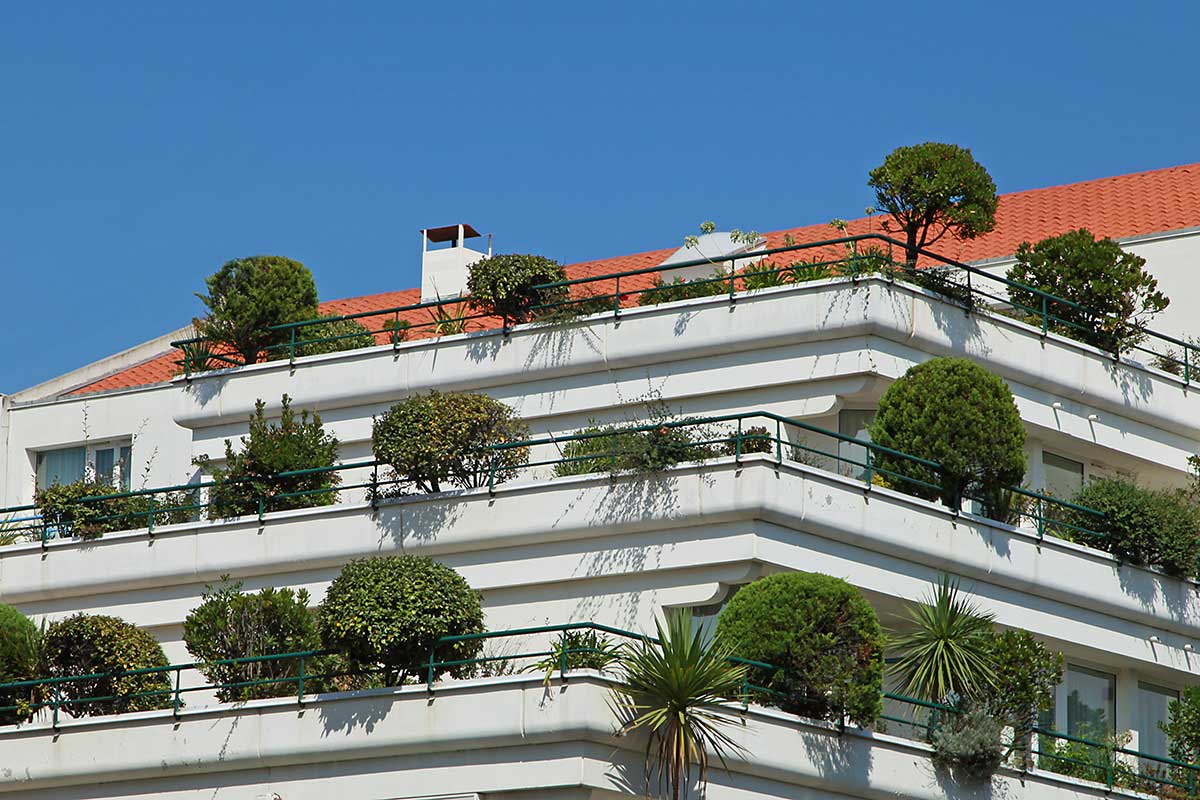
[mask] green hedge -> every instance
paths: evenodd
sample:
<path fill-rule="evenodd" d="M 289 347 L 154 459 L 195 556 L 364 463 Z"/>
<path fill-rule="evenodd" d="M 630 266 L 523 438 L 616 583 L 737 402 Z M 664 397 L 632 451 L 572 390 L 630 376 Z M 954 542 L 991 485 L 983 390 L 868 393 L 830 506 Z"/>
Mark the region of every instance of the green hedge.
<path fill-rule="evenodd" d="M 0 683 L 10 683 L 34 679 L 38 676 L 40 643 L 38 630 L 32 621 L 11 606 L 0 604 Z M 33 689 L 0 691 L 0 706 L 23 706 L 27 707 L 0 712 L 0 725 L 17 723 L 29 718 L 27 709 L 34 699 Z"/>

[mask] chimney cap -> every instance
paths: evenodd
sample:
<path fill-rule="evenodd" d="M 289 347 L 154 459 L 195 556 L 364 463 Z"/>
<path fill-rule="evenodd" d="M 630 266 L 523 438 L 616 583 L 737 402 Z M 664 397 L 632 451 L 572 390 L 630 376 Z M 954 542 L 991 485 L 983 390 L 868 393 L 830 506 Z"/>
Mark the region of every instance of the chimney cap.
<path fill-rule="evenodd" d="M 436 243 L 451 241 L 456 241 L 458 238 L 460 225 L 451 225 L 434 228 L 424 229 L 422 232 L 428 241 Z M 476 238 L 482 236 L 471 225 L 464 223 L 461 226 L 464 238 Z"/>

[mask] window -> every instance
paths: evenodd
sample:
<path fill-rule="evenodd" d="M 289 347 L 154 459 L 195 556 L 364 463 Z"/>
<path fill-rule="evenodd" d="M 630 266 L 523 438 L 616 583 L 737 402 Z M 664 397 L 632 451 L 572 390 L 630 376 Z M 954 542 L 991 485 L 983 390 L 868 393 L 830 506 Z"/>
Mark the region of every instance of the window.
<path fill-rule="evenodd" d="M 1169 752 L 1167 735 L 1159 728 L 1159 723 L 1165 723 L 1169 721 L 1168 707 L 1170 702 L 1178 699 L 1178 692 L 1170 689 L 1139 681 L 1137 694 L 1136 709 L 1137 750 L 1154 756 L 1167 757 Z M 1154 766 L 1154 762 L 1147 762 L 1145 766 Z"/>
<path fill-rule="evenodd" d="M 40 490 L 56 484 L 68 484 L 85 478 L 91 472 L 97 479 L 123 491 L 129 491 L 131 482 L 131 444 L 118 441 L 86 446 L 63 448 L 38 452 L 36 456 L 36 488 Z"/>
<path fill-rule="evenodd" d="M 1115 731 L 1115 676 L 1103 672 L 1068 664 L 1065 682 L 1065 715 L 1066 733 L 1086 739 L 1102 739 Z"/>
<path fill-rule="evenodd" d="M 1044 491 L 1052 497 L 1070 500 L 1082 489 L 1084 477 L 1084 464 L 1079 462 L 1044 450 L 1042 455 L 1043 471 L 1043 481 Z"/>

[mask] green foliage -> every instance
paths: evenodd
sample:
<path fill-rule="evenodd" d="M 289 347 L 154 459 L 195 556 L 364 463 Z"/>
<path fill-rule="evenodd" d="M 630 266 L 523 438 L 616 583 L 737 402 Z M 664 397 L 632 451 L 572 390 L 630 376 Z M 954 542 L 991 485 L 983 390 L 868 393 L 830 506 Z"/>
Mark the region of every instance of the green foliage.
<path fill-rule="evenodd" d="M 1175 577 L 1193 577 L 1197 575 L 1200 556 L 1200 511 L 1183 493 L 1145 489 L 1129 481 L 1115 478 L 1090 481 L 1073 499 L 1073 503 L 1103 513 L 1103 518 L 1070 509 L 1065 513 L 1067 523 L 1082 529 L 1070 531 L 1072 539 L 1110 552 L 1122 559 L 1141 565 L 1156 565 Z"/>
<path fill-rule="evenodd" d="M 0 604 L 0 684 L 31 680 L 38 677 L 40 653 L 40 632 L 33 622 L 11 606 Z M 28 719 L 37 693 L 31 688 L 0 691 L 0 709 L 11 706 L 16 708 L 0 711 L 0 725 L 14 724 Z"/>
<path fill-rule="evenodd" d="M 203 664 L 199 668 L 211 683 L 225 686 L 216 690 L 218 701 L 227 702 L 295 695 L 298 687 L 291 679 L 299 674 L 299 659 L 287 659 L 242 663 L 215 663 L 225 660 L 319 649 L 319 637 L 315 617 L 308 607 L 309 596 L 306 590 L 266 588 L 255 594 L 242 593 L 240 583 L 229 584 L 225 577 L 220 587 L 207 586 L 200 605 L 192 610 L 184 620 L 183 637 L 189 652 Z M 311 675 L 318 671 L 315 659 L 307 659 L 305 673 Z M 258 685 L 236 686 L 231 684 L 255 682 L 274 681 Z"/>
<path fill-rule="evenodd" d="M 213 466 L 207 457 L 199 457 L 194 463 L 210 472 L 214 485 L 210 491 L 209 518 L 216 519 L 258 513 L 261 498 L 264 512 L 327 505 L 336 503 L 340 475 L 335 472 L 323 472 L 278 478 L 278 473 L 296 470 L 333 467 L 337 460 L 338 440 L 324 431 L 320 416 L 303 411 L 298 418 L 292 409 L 289 396 L 282 396 L 280 419 L 277 424 L 268 423 L 264 414 L 265 404 L 261 399 L 256 402 L 256 410 L 249 420 L 249 434 L 240 438 L 241 449 L 235 452 L 231 440 L 225 440 L 226 465 L 222 468 Z"/>
<path fill-rule="evenodd" d="M 725 455 L 733 456 L 738 454 L 761 453 L 773 453 L 776 448 L 775 438 L 765 426 L 750 426 L 743 429 L 740 436 L 736 433 L 730 436 L 721 446 L 721 452 Z"/>
<path fill-rule="evenodd" d="M 1052 330 L 1112 352 L 1142 340 L 1145 326 L 1151 317 L 1165 309 L 1170 301 L 1157 287 L 1157 281 L 1144 268 L 1146 259 L 1125 251 L 1111 239 L 1096 239 L 1087 229 L 1079 229 L 1033 243 L 1023 242 L 1017 250 L 1016 262 L 1006 274 L 1010 280 L 1073 303 L 1048 302 L 1046 311 L 1058 320 L 1049 323 Z M 1011 301 L 1040 320 L 1044 299 L 1034 291 L 1012 287 L 1009 291 Z"/>
<path fill-rule="evenodd" d="M 1182 691 L 1178 700 L 1172 700 L 1168 707 L 1169 719 L 1167 723 L 1160 723 L 1160 727 L 1168 737 L 1170 744 L 1169 756 L 1173 759 L 1190 764 L 1200 764 L 1200 686 L 1190 686 Z"/>
<path fill-rule="evenodd" d="M 1116 750 L 1128 746 L 1130 739 L 1128 732 L 1117 736 L 1106 729 L 1083 725 L 1077 737 L 1088 741 L 1079 742 L 1040 735 L 1038 768 L 1069 777 L 1128 788 L 1140 788 L 1136 769 L 1118 756 Z"/>
<path fill-rule="evenodd" d="M 556 673 L 582 669 L 605 671 L 620 655 L 622 649 L 607 636 L 599 631 L 588 629 L 562 631 L 552 644 L 550 654 L 528 667 L 526 671 L 543 672 L 547 684 Z"/>
<path fill-rule="evenodd" d="M 1062 653 L 1052 652 L 1025 630 L 1007 630 L 997 635 L 993 635 L 988 642 L 988 655 L 994 666 L 995 682 L 985 701 L 987 710 L 1004 724 L 1014 728 L 1016 743 L 1023 745 L 1027 742 L 1029 733 L 1036 724 L 1039 713 L 1051 710 L 1054 706 L 1054 691 L 1062 679 L 1064 663 Z"/>
<path fill-rule="evenodd" d="M 940 464 L 940 473 L 910 460 L 876 451 L 876 464 L 899 490 L 930 499 L 940 497 L 954 508 L 962 496 L 980 499 L 988 516 L 1004 519 L 1008 510 L 1003 507 L 1007 488 L 1022 481 L 1027 463 L 1024 451 L 1025 430 L 1006 382 L 984 368 L 965 358 L 936 358 L 911 368 L 885 392 L 870 430 L 871 440 L 879 445 Z M 940 487 L 932 488 L 903 478 L 907 477 Z"/>
<path fill-rule="evenodd" d="M 948 716 L 932 733 L 933 760 L 936 765 L 951 772 L 959 783 L 988 782 L 1003 760 L 1004 750 L 1001 739 L 1001 724 L 982 709 L 976 708 Z"/>
<path fill-rule="evenodd" d="M 439 305 L 425 308 L 431 321 L 419 327 L 431 327 L 437 336 L 445 336 L 466 333 L 471 325 L 469 305 L 467 301 L 452 303 L 448 301 L 442 302 L 439 296 Z"/>
<path fill-rule="evenodd" d="M 870 726 L 881 713 L 884 636 L 875 611 L 856 588 L 841 579 L 815 573 L 779 573 L 753 582 L 736 593 L 719 615 L 716 635 L 740 657 L 773 665 L 779 669 L 750 668 L 750 682 L 766 690 L 756 692 L 757 701 L 809 718 L 841 720 L 844 715 L 860 726 Z"/>
<path fill-rule="evenodd" d="M 95 678 L 59 683 L 56 688 L 59 698 L 70 702 L 63 706 L 74 716 L 90 716 L 165 708 L 171 706 L 171 673 L 162 671 L 130 675 L 112 674 L 168 666 L 167 659 L 158 643 L 150 633 L 116 617 L 78 613 L 49 625 L 43 640 L 43 656 L 46 675 L 53 678 L 89 675 L 101 675 Z"/>
<path fill-rule="evenodd" d="M 71 536 L 88 539 L 99 537 L 105 533 L 144 528 L 148 527 L 152 510 L 155 525 L 185 523 L 195 520 L 197 513 L 186 507 L 198 501 L 193 492 L 178 490 L 151 499 L 151 495 L 119 493 L 107 483 L 90 479 L 82 479 L 69 484 L 56 484 L 36 492 L 35 501 L 45 523 L 58 531 L 59 536 Z M 89 497 L 103 497 L 106 499 L 84 500 Z"/>
<path fill-rule="evenodd" d="M 484 258 L 469 266 L 467 286 L 471 305 L 483 313 L 500 316 L 508 323 L 520 323 L 529 321 L 536 311 L 535 307 L 568 299 L 565 286 L 548 290 L 535 289 L 536 285 L 566 281 L 565 271 L 558 262 L 536 255 L 520 254 L 503 254 Z"/>
<path fill-rule="evenodd" d="M 677 276 L 668 284 L 659 274 L 654 277 L 652 287 L 642 292 L 639 298 L 639 305 L 644 306 L 725 294 L 729 293 L 729 271 L 718 268 L 710 278 L 687 281 Z"/>
<path fill-rule="evenodd" d="M 302 263 L 279 256 L 261 255 L 229 261 L 206 280 L 208 295 L 197 294 L 209 311 L 207 317 L 196 321 L 196 329 L 201 336 L 219 343 L 239 354 L 244 363 L 255 363 L 268 348 L 286 343 L 290 337 L 287 331 L 269 330 L 270 326 L 316 318 L 318 311 L 317 289 L 311 273 Z"/>
<path fill-rule="evenodd" d="M 656 473 L 682 462 L 702 461 L 716 453 L 712 447 L 699 443 L 705 440 L 705 431 L 697 426 L 681 426 L 673 423 L 687 423 L 686 419 L 676 420 L 665 407 L 656 404 L 652 410 L 652 428 L 645 430 L 632 430 L 628 427 L 611 425 L 599 426 L 594 424 L 576 433 L 589 438 L 568 440 L 561 448 L 563 460 L 554 465 L 554 473 L 558 477 L 607 471 L 612 474 L 629 473 L 646 475 Z"/>
<path fill-rule="evenodd" d="M 970 701 L 985 699 L 996 686 L 996 665 L 992 647 L 992 613 L 982 613 L 969 599 L 960 595 L 957 581 L 943 574 L 931 594 L 923 602 L 906 608 L 912 628 L 893 638 L 892 643 L 898 660 L 891 667 L 900 680 L 900 693 L 931 702 L 942 702 L 952 695 Z"/>
<path fill-rule="evenodd" d="M 397 495 L 411 485 L 421 492 L 440 492 L 445 484 L 461 488 L 474 488 L 488 485 L 490 479 L 497 484 L 514 477 L 528 461 L 528 447 L 488 448 L 529 439 L 529 429 L 509 406 L 486 395 L 470 393 L 442 393 L 435 390 L 425 394 L 415 394 L 394 405 L 373 423 L 373 446 L 375 458 L 390 465 Z"/>
<path fill-rule="evenodd" d="M 667 614 L 666 627 L 656 621 L 658 644 L 647 639 L 625 646 L 620 662 L 621 681 L 612 687 L 611 703 L 621 723 L 621 735 L 639 731 L 647 735 L 646 764 L 646 794 L 656 782 L 659 794 L 677 800 L 690 794 L 694 775 L 698 783 L 698 796 L 702 796 L 708 780 L 709 752 L 714 753 L 724 766 L 726 754 L 741 755 L 745 752 L 726 732 L 737 720 L 719 705 L 739 699 L 745 669 L 730 662 L 731 648 L 719 640 L 707 640 L 702 631 L 693 627 L 690 611 Z"/>
<path fill-rule="evenodd" d="M 355 320 L 331 320 L 296 329 L 297 344 L 296 355 L 301 356 L 324 354 L 376 346 L 375 338 L 366 327 Z"/>
<path fill-rule="evenodd" d="M 413 676 L 424 676 L 434 644 L 440 637 L 484 632 L 480 595 L 454 570 L 424 557 L 405 555 L 351 560 L 329 586 L 318 615 L 323 646 L 343 652 L 355 669 L 380 669 L 388 685 L 396 685 Z M 482 640 L 476 639 L 439 647 L 435 656 L 441 662 L 476 658 L 482 648 Z M 470 665 L 456 665 L 437 670 L 459 678 L 471 674 Z"/>
<path fill-rule="evenodd" d="M 383 324 L 383 330 L 388 334 L 389 342 L 392 344 L 407 340 L 413 323 L 406 319 L 392 319 Z"/>
<path fill-rule="evenodd" d="M 870 172 L 868 185 L 875 190 L 877 207 L 893 218 L 883 223 L 883 229 L 891 233 L 894 228 L 905 236 L 906 259 L 911 267 L 916 264 L 919 249 L 931 246 L 948 233 L 960 239 L 972 239 L 993 229 L 998 202 L 995 185 L 986 169 L 973 158 L 969 150 L 950 144 L 928 142 L 921 144 L 896 148 L 885 159 L 883 164 Z"/>

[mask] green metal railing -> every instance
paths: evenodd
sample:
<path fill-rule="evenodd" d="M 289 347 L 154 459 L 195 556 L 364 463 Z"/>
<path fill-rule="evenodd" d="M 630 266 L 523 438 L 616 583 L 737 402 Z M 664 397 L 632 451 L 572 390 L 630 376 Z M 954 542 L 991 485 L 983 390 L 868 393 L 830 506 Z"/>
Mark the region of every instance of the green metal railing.
<path fill-rule="evenodd" d="M 207 662 L 197 662 L 134 670 L 39 679 L 0 684 L 0 719 L 10 719 L 15 713 L 25 721 L 47 713 L 52 730 L 59 727 L 62 713 L 84 708 L 80 716 L 118 714 L 133 700 L 150 700 L 141 710 L 170 709 L 177 718 L 191 695 L 232 690 L 258 690 L 254 699 L 292 697 L 300 707 L 314 694 L 342 690 L 331 681 L 382 674 L 382 669 L 322 670 L 320 660 L 333 651 L 311 650 Z M 659 644 L 657 638 L 594 622 L 582 622 L 442 637 L 432 645 L 421 676 L 402 676 L 423 678 L 427 693 L 436 694 L 439 678 L 450 671 L 464 678 L 492 677 L 543 668 L 546 658 L 557 659 L 556 676 L 565 683 L 577 668 L 578 656 L 604 654 L 615 669 L 600 668 L 619 682 L 622 649 L 602 651 L 594 647 L 547 647 L 540 644 L 550 636 L 575 631 L 591 631 L 624 643 L 624 648 L 640 642 Z M 1200 766 L 1035 726 L 1033 752 L 1037 759 L 1037 770 L 1106 784 L 1110 788 L 1116 787 L 1161 793 L 1167 790 L 1194 799 L 1200 786 Z M 928 742 L 939 725 L 961 713 L 955 707 L 883 691 L 883 700 L 898 713 L 885 713 L 879 718 L 884 726 L 900 725 L 912 740 Z M 287 662 L 286 674 L 267 678 L 184 684 L 181 676 L 186 672 L 206 673 L 217 666 L 246 667 Z M 745 667 L 738 696 L 744 712 L 755 698 L 782 695 L 780 691 L 750 682 L 751 668 L 776 673 L 786 670 L 768 663 L 735 657 L 729 661 Z M 81 696 L 92 683 L 161 675 L 163 687 L 120 694 Z M 518 645 L 517 652 L 487 654 L 481 645 L 471 657 L 442 657 L 460 645 L 536 637 L 533 647 Z M 1057 743 L 1068 743 L 1072 749 L 1062 749 Z M 1043 739 L 1057 744 L 1046 748 Z"/>
<path fill-rule="evenodd" d="M 925 264 L 920 270 L 909 270 L 892 256 L 898 250 L 903 253 L 905 244 L 886 235 L 870 233 L 765 249 L 747 253 L 648 267 L 537 285 L 545 301 L 533 308 L 534 319 L 551 318 L 565 311 L 579 314 L 610 313 L 616 318 L 638 298 L 654 302 L 655 295 L 669 302 L 671 285 L 642 285 L 649 276 L 666 279 L 682 270 L 710 266 L 726 273 L 687 282 L 694 290 L 709 286 L 708 294 L 727 294 L 730 304 L 770 276 L 776 284 L 794 283 L 829 274 L 857 279 L 872 273 L 924 287 L 970 310 L 990 309 L 1035 325 L 1043 336 L 1053 332 L 1092 344 L 1115 355 L 1136 352 L 1150 356 L 1159 367 L 1176 374 L 1187 384 L 1195 376 L 1200 349 L 1193 343 L 1093 311 L 1080 304 L 924 249 L 918 251 Z M 342 321 L 375 322 L 364 326 L 371 335 L 385 338 L 395 351 L 409 337 L 465 332 L 473 328 L 502 328 L 507 324 L 497 317 L 474 310 L 462 299 L 431 301 L 270 326 L 279 341 L 264 348 L 266 360 L 286 359 L 292 364 L 310 348 L 359 337 L 362 332 L 333 335 L 308 335 L 315 326 Z M 187 379 L 201 371 L 245 364 L 234 354 L 213 349 L 203 336 L 171 342 L 182 353 L 178 363 Z M 815 258 L 778 267 L 769 262 L 738 270 L 733 268 L 750 257 L 766 259 L 842 247 L 845 255 Z M 1032 298 L 1031 304 L 1016 301 L 1015 296 Z"/>
<path fill-rule="evenodd" d="M 684 440 L 673 445 L 676 462 L 693 462 L 729 455 L 739 462 L 750 453 L 760 453 L 778 465 L 795 461 L 861 481 L 866 492 L 879 485 L 941 502 L 957 512 L 966 500 L 986 505 L 985 500 L 968 494 L 956 497 L 943 488 L 942 469 L 938 463 L 771 412 L 757 411 L 629 426 L 600 432 L 589 432 L 492 445 L 480 450 L 480 468 L 472 483 L 491 492 L 514 471 L 528 473 L 550 466 L 563 475 L 622 470 L 623 443 L 637 436 L 662 437 L 669 431 L 678 431 Z M 0 509 L 0 517 L 10 516 L 9 529 L 47 546 L 52 539 L 69 536 L 86 537 L 112 531 L 145 529 L 151 537 L 161 525 L 196 521 L 203 515 L 213 518 L 253 515 L 264 525 L 268 512 L 332 504 L 343 491 L 363 490 L 365 499 L 375 505 L 390 492 L 402 493 L 408 485 L 379 460 L 364 460 L 332 466 L 294 470 L 241 482 L 246 488 L 231 514 L 228 495 L 237 482 L 202 482 L 85 497 L 68 505 L 66 514 L 42 515 L 32 504 Z M 1103 513 L 1083 506 L 1015 487 L 1011 491 L 1013 503 L 1003 522 L 1033 527 L 1039 534 L 1101 541 L 1105 538 Z M 598 440 L 611 446 L 570 455 L 571 443 L 582 445 Z M 550 457 L 527 458 L 514 468 L 513 450 L 524 450 L 527 454 L 550 453 Z M 356 481 L 334 485 L 321 477 L 357 473 Z M 214 501 L 213 488 L 219 488 L 225 500 Z"/>

